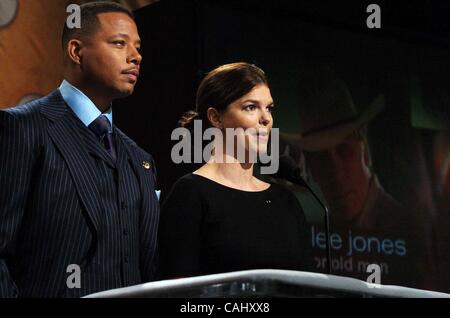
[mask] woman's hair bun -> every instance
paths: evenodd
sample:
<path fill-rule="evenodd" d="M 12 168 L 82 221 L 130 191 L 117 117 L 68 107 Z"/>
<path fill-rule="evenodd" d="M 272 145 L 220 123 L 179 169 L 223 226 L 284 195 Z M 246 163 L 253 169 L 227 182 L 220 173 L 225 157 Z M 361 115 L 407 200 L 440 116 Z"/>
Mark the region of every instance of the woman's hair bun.
<path fill-rule="evenodd" d="M 192 125 L 195 118 L 199 117 L 199 115 L 196 111 L 192 110 L 185 112 L 178 121 L 179 126 L 182 127 L 188 128 Z"/>

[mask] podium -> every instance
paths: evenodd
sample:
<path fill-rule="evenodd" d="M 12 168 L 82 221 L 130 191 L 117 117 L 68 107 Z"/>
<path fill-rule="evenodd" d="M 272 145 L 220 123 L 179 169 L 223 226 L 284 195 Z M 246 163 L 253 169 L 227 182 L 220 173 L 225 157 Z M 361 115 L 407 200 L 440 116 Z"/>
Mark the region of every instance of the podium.
<path fill-rule="evenodd" d="M 317 298 L 325 297 L 330 298 L 431 298 L 450 298 L 450 294 L 390 285 L 380 285 L 368 283 L 352 278 L 308 272 L 265 269 L 258 269 L 185 278 L 158 281 L 122 288 L 109 290 L 85 296 L 87 298 L 251 298 L 259 297 L 272 298 L 298 298 L 302 297 Z"/>

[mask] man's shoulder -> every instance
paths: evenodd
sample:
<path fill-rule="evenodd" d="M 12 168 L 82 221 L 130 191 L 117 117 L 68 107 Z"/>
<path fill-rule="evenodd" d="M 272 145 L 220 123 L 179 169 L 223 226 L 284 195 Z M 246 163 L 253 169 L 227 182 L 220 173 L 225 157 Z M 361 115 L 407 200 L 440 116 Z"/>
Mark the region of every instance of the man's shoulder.
<path fill-rule="evenodd" d="M 40 129 L 42 122 L 40 116 L 40 104 L 38 100 L 35 100 L 28 103 L 18 106 L 1 110 L 0 111 L 0 128 L 6 128 L 12 131 L 21 131 L 26 135 L 30 136 L 29 132 L 34 132 Z"/>
<path fill-rule="evenodd" d="M 49 94 L 43 97 L 33 100 L 21 105 L 12 107 L 6 108 L 0 111 L 2 117 L 7 117 L 17 119 L 24 121 L 35 118 L 41 115 L 42 109 L 44 107 L 63 103 L 62 97 L 57 89 Z"/>
<path fill-rule="evenodd" d="M 38 100 L 34 100 L 22 105 L 8 108 L 2 110 L 2 112 L 7 114 L 14 118 L 20 119 L 29 117 L 39 113 L 40 101 L 40 99 L 36 99 Z"/>
<path fill-rule="evenodd" d="M 58 113 L 63 113 L 64 109 L 59 98 L 52 92 L 51 94 L 16 107 L 7 108 L 0 111 L 0 135 L 2 137 L 2 142 L 11 142 L 18 145 L 25 145 L 30 152 L 37 150 L 40 145 L 45 141 L 45 134 L 48 122 L 44 117 L 45 113 L 44 109 L 47 107 L 49 112 Z M 59 106 L 59 110 L 55 111 L 58 107 L 54 107 L 52 103 Z"/>

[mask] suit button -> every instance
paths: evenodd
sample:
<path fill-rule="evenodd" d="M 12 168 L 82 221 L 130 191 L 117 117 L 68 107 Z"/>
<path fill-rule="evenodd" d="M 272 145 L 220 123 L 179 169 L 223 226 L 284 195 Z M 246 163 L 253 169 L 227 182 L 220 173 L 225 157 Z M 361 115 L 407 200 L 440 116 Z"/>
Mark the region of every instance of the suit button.
<path fill-rule="evenodd" d="M 123 200 L 121 203 L 121 209 L 124 210 L 126 209 L 126 204 Z"/>
<path fill-rule="evenodd" d="M 124 229 L 123 232 L 124 235 L 127 236 L 129 232 L 128 231 L 127 229 Z"/>

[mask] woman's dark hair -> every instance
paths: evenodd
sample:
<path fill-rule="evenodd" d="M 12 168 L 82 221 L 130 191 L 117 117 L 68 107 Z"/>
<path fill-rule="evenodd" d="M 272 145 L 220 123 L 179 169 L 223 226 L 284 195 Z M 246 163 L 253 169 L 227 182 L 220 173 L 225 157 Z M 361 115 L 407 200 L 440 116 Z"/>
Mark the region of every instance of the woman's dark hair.
<path fill-rule="evenodd" d="M 269 86 L 265 73 L 261 69 L 254 65 L 242 62 L 220 66 L 209 72 L 201 82 L 197 91 L 196 102 L 196 111 L 189 111 L 184 114 L 179 121 L 180 126 L 187 127 L 191 125 L 194 119 L 199 119 L 203 120 L 203 128 L 211 127 L 207 117 L 207 110 L 210 106 L 216 109 L 220 112 L 224 112 L 230 104 L 250 92 L 256 86 L 262 84 Z"/>

